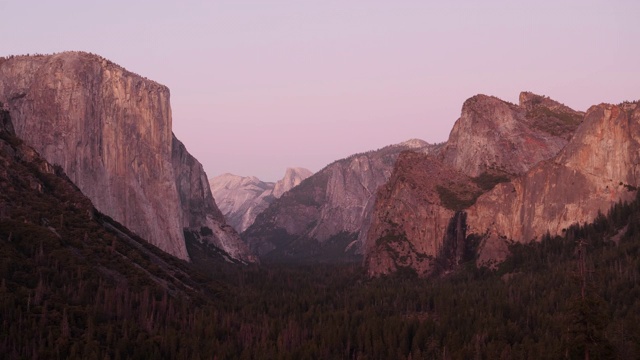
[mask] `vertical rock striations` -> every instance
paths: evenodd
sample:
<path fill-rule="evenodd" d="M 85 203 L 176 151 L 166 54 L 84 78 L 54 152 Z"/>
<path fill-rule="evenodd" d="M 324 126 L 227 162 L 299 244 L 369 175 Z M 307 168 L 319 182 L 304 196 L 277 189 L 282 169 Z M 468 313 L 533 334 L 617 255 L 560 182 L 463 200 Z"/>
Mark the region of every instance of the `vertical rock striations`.
<path fill-rule="evenodd" d="M 451 271 L 458 262 L 464 260 L 470 250 L 468 244 L 460 245 L 460 233 L 467 233 L 469 218 L 463 211 L 473 204 L 480 195 L 489 191 L 499 184 L 525 173 L 538 163 L 554 156 L 565 146 L 582 120 L 582 113 L 574 111 L 548 98 L 529 93 L 521 93 L 519 106 L 489 96 L 477 95 L 464 102 L 460 118 L 456 122 L 446 143 L 438 152 L 431 155 L 403 153 L 395 166 L 391 179 L 379 192 L 373 214 L 371 227 L 367 235 L 365 263 L 370 275 L 375 276 L 392 272 L 402 268 L 409 268 L 422 275 L 440 271 Z"/>
<path fill-rule="evenodd" d="M 547 233 L 551 235 L 560 234 L 572 224 L 592 221 L 600 211 L 604 213 L 616 202 L 632 200 L 639 185 L 640 143 L 640 107 L 636 102 L 617 105 L 603 104 L 591 107 L 585 116 L 584 121 L 569 143 L 555 158 L 541 163 L 522 176 L 508 183 L 499 185 L 492 191 L 480 197 L 475 205 L 468 209 L 469 231 L 484 236 L 479 255 L 481 263 L 504 259 L 507 252 L 506 239 L 524 242 L 538 239 Z"/>
<path fill-rule="evenodd" d="M 378 192 L 371 223 L 365 242 L 365 264 L 370 275 L 376 276 L 396 271 L 403 268 L 410 268 L 422 275 L 432 270 L 433 259 L 441 253 L 449 220 L 455 215 L 455 210 L 444 206 L 439 191 L 444 187 L 455 189 L 455 195 L 462 201 L 470 201 L 478 191 L 478 187 L 465 175 L 445 165 L 437 157 L 407 151 L 400 155 L 390 179 Z"/>
<path fill-rule="evenodd" d="M 0 101 L 4 102 L 12 117 L 17 135 L 33 146 L 51 163 L 60 164 L 71 179 L 93 202 L 98 210 L 110 216 L 163 250 L 183 259 L 188 259 L 183 230 L 185 211 L 176 186 L 176 175 L 172 161 L 172 123 L 168 88 L 132 73 L 98 56 L 79 52 L 67 52 L 55 55 L 11 57 L 0 62 Z"/>
<path fill-rule="evenodd" d="M 256 257 L 252 254 L 246 244 L 240 240 L 236 231 L 226 223 L 223 215 L 217 206 L 211 192 L 206 174 L 200 162 L 191 155 L 177 138 L 173 135 L 172 160 L 177 190 L 182 208 L 182 227 L 187 235 L 202 243 L 209 243 L 224 251 L 233 259 L 247 263 L 257 261 Z"/>
<path fill-rule="evenodd" d="M 255 253 L 264 258 L 273 261 L 339 261 L 360 257 L 355 254 L 361 250 L 361 231 L 368 226 L 370 213 L 378 187 L 386 182 L 390 175 L 396 159 L 401 151 L 413 148 L 428 152 L 435 147 L 419 140 L 406 143 L 389 146 L 379 150 L 355 155 L 335 162 L 305 180 L 272 203 L 242 235 Z"/>
<path fill-rule="evenodd" d="M 460 118 L 455 123 L 448 140 L 440 154 L 443 162 L 470 176 L 476 177 L 487 171 L 515 175 L 523 173 L 542 160 L 553 157 L 565 146 L 582 119 L 583 114 L 545 97 L 523 92 L 520 96 L 520 106 L 515 105 L 496 98 L 484 95 L 477 95 L 464 102 Z"/>

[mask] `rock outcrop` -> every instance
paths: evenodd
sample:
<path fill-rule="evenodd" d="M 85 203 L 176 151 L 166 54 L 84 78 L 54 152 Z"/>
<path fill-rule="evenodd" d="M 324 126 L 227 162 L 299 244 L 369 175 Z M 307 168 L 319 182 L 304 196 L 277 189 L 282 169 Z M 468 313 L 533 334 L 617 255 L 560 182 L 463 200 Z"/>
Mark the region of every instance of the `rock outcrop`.
<path fill-rule="evenodd" d="M 284 177 L 276 182 L 274 186 L 272 194 L 274 198 L 279 198 L 283 194 L 301 183 L 305 179 L 309 177 L 314 174 L 310 170 L 303 168 L 297 167 L 295 168 L 287 168 Z"/>
<path fill-rule="evenodd" d="M 499 185 L 492 191 L 480 197 L 474 206 L 468 209 L 468 232 L 482 235 L 483 241 L 479 250 L 479 260 L 483 263 L 502 260 L 507 254 L 507 240 L 526 242 L 538 239 L 548 233 L 553 236 L 561 233 L 572 224 L 592 221 L 599 212 L 605 213 L 615 202 L 632 200 L 639 185 L 640 175 L 640 107 L 636 102 L 617 105 L 603 104 L 591 107 L 585 116 L 584 121 L 567 146 L 554 158 L 539 164 L 522 176 L 508 183 Z"/>
<path fill-rule="evenodd" d="M 218 206 L 224 215 L 228 223 L 232 226 L 239 232 L 246 230 L 255 220 L 258 215 L 267 208 L 273 200 L 282 196 L 282 194 L 301 183 L 303 180 L 312 175 L 312 172 L 303 168 L 288 168 L 283 178 L 275 183 L 269 182 L 264 182 L 253 176 L 244 177 L 227 173 L 213 178 L 209 180 L 211 190 Z"/>
<path fill-rule="evenodd" d="M 583 114 L 547 98 L 523 91 L 520 96 L 520 105 L 515 105 L 496 98 L 484 95 L 477 95 L 464 102 L 460 118 L 456 121 L 448 139 L 440 154 L 443 162 L 470 176 L 476 177 L 487 171 L 496 171 L 511 175 L 522 174 L 540 161 L 553 157 L 567 144 L 568 140 L 582 120 Z"/>
<path fill-rule="evenodd" d="M 360 235 L 370 222 L 369 218 L 377 189 L 388 180 L 397 157 L 402 150 L 415 149 L 424 152 L 431 152 L 436 147 L 419 140 L 415 140 L 406 143 L 389 146 L 379 150 L 355 155 L 336 161 L 305 180 L 271 204 L 242 235 L 246 242 L 255 253 L 269 261 L 338 261 L 358 258 L 362 247 Z"/>
<path fill-rule="evenodd" d="M 201 286 L 201 280 L 194 278 L 191 266 L 187 266 L 148 243 L 109 217 L 97 211 L 90 200 L 69 179 L 61 167 L 50 164 L 35 150 L 15 134 L 8 111 L 0 104 L 0 251 L 2 255 L 3 283 L 12 289 L 13 293 L 21 293 L 32 298 L 28 291 L 13 291 L 21 288 L 26 289 L 46 272 L 48 285 L 42 286 L 48 302 L 77 306 L 85 301 L 94 302 L 93 296 L 100 296 L 90 284 L 104 284 L 123 293 L 130 291 L 142 291 L 141 284 L 148 290 L 164 291 L 170 298 L 180 297 L 186 299 L 205 294 Z M 209 263 L 227 261 L 219 256 L 206 255 Z M 80 292 L 84 292 L 84 296 L 75 296 Z M 33 256 L 37 247 L 39 255 Z M 69 274 L 81 274 L 79 278 Z M 60 287 L 60 281 L 66 282 Z"/>
<path fill-rule="evenodd" d="M 480 189 L 467 176 L 445 165 L 434 156 L 405 151 L 399 157 L 390 180 L 380 188 L 372 217 L 372 221 L 365 244 L 367 269 L 372 276 L 389 273 L 409 266 L 421 274 L 427 273 L 432 267 L 433 259 L 440 253 L 446 233 L 448 223 L 455 213 L 455 210 L 444 207 L 440 192 L 443 187 L 456 188 L 458 196 L 463 197 L 469 202 Z"/>
<path fill-rule="evenodd" d="M 185 188 L 175 183 L 184 175 L 176 173 L 173 158 L 174 154 L 169 89 L 162 85 L 134 74 L 98 56 L 80 52 L 67 52 L 49 56 L 17 56 L 0 60 L 0 98 L 11 114 L 17 135 L 35 148 L 50 163 L 59 164 L 73 181 L 92 201 L 98 210 L 110 216 L 161 249 L 182 259 L 188 259 L 183 230 L 183 225 L 201 223 L 192 219 L 203 214 L 202 208 L 215 208 L 215 204 L 203 193 L 178 193 Z M 234 231 L 225 232 L 240 249 L 241 241 Z M 193 178 L 204 177 L 206 185 L 206 177 L 202 171 L 188 176 Z M 183 203 L 181 199 L 188 199 L 190 203 Z M 196 209 L 191 207 L 191 203 L 197 203 Z"/>
<path fill-rule="evenodd" d="M 491 190 L 498 184 L 520 176 L 537 164 L 551 158 L 564 148 L 582 120 L 583 114 L 547 98 L 529 93 L 521 93 L 519 106 L 495 98 L 483 95 L 474 96 L 464 103 L 461 116 L 456 122 L 448 140 L 438 151 L 428 155 L 403 153 L 397 163 L 390 181 L 379 192 L 372 219 L 372 224 L 365 243 L 365 264 L 370 275 L 375 276 L 392 272 L 402 268 L 411 268 L 421 275 L 451 270 L 471 252 L 470 243 L 478 242 L 475 236 L 461 243 L 460 239 L 473 235 L 467 231 L 469 218 L 464 210 L 476 202 L 477 197 Z"/>
<path fill-rule="evenodd" d="M 173 135 L 172 144 L 172 160 L 179 199 L 182 206 L 182 226 L 187 236 L 191 236 L 200 243 L 211 244 L 224 251 L 233 259 L 243 262 L 256 262 L 257 258 L 252 254 L 244 242 L 239 239 L 239 235 L 231 226 L 227 224 L 223 215 L 217 206 L 211 192 L 206 174 L 200 162 L 191 155 L 177 138 Z"/>

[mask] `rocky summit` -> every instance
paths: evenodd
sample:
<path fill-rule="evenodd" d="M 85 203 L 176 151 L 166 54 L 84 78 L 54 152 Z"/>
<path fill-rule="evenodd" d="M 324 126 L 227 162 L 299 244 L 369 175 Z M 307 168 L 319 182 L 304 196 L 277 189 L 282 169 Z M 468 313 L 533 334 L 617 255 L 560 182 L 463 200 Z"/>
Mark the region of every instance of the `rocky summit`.
<path fill-rule="evenodd" d="M 206 176 L 201 166 L 173 136 L 169 91 L 167 87 L 132 73 L 101 57 L 83 52 L 67 52 L 45 56 L 18 56 L 0 59 L 0 99 L 10 113 L 17 136 L 35 148 L 48 162 L 59 165 L 84 194 L 88 196 L 99 211 L 111 217 L 161 249 L 182 259 L 189 259 L 185 242 L 185 231 L 203 241 L 210 241 L 226 253 L 243 261 L 253 261 L 250 252 L 233 229 L 226 225 L 210 193 Z"/>
<path fill-rule="evenodd" d="M 243 238 L 255 253 L 268 261 L 300 262 L 335 261 L 352 261 L 360 258 L 364 236 L 368 227 L 377 189 L 389 179 L 396 159 L 403 150 L 413 149 L 427 154 L 438 146 L 428 144 L 420 140 L 412 140 L 405 143 L 390 146 L 374 151 L 357 154 L 330 164 L 275 200 L 258 216 L 253 224 L 242 234 Z"/>
<path fill-rule="evenodd" d="M 271 182 L 264 182 L 253 176 L 244 177 L 227 173 L 222 175 L 217 176 L 209 180 L 210 187 L 217 204 L 224 215 L 228 223 L 232 226 L 239 232 L 246 230 L 254 221 L 258 214 L 265 210 L 272 201 L 299 184 L 305 179 L 313 174 L 310 170 L 303 168 L 288 168 L 283 178 L 275 183 Z"/>
<path fill-rule="evenodd" d="M 638 183 L 637 170 L 640 134 L 640 109 L 637 102 L 614 105 L 604 104 L 593 106 L 585 113 L 577 112 L 548 98 L 528 93 L 521 93 L 519 105 L 509 104 L 496 98 L 480 95 L 467 100 L 446 144 L 438 151 L 429 155 L 406 152 L 400 155 L 389 182 L 379 190 L 370 230 L 367 236 L 365 264 L 370 275 L 375 276 L 408 268 L 422 275 L 453 271 L 461 262 L 476 259 L 480 265 L 492 265 L 506 258 L 510 241 L 527 242 L 539 240 L 546 235 L 562 235 L 572 224 L 590 222 L 618 202 L 631 201 L 636 195 Z"/>
<path fill-rule="evenodd" d="M 402 153 L 398 160 L 388 183 L 379 190 L 370 228 L 365 243 L 365 264 L 370 275 L 375 276 L 409 268 L 422 275 L 453 270 L 458 263 L 474 257 L 479 245 L 488 255 L 496 245 L 484 239 L 498 209 L 510 212 L 498 199 L 506 194 L 505 185 L 498 185 L 525 177 L 537 168 L 538 164 L 550 161 L 574 141 L 574 134 L 582 127 L 584 115 L 546 97 L 522 92 L 518 106 L 490 96 L 477 95 L 466 101 L 446 143 L 431 154 Z M 486 202 L 495 207 L 479 210 L 473 205 Z M 495 195 L 493 203 L 489 198 L 498 191 L 505 191 L 502 195 Z M 478 224 L 479 214 L 483 216 L 485 222 Z M 512 235 L 501 231 L 497 237 Z M 497 251 L 485 257 L 499 256 Z M 557 199 L 557 204 L 564 204 L 564 199 Z"/>
<path fill-rule="evenodd" d="M 604 104 L 593 106 L 588 110 L 581 125 L 575 132 L 570 142 L 553 158 L 540 163 L 524 174 L 507 183 L 498 185 L 495 189 L 479 197 L 476 203 L 467 210 L 467 232 L 482 237 L 482 242 L 478 250 L 480 263 L 503 260 L 507 252 L 507 240 L 526 242 L 541 238 L 544 234 L 561 235 L 572 224 L 590 222 L 600 213 L 606 213 L 612 205 L 619 201 L 632 201 L 639 185 L 638 165 L 640 161 L 640 107 L 637 102 L 616 105 Z"/>
<path fill-rule="evenodd" d="M 510 176 L 524 173 L 534 165 L 557 154 L 564 146 L 582 120 L 583 114 L 545 97 L 523 91 L 520 95 L 520 105 L 515 105 L 491 96 L 477 95 L 465 101 L 463 105 L 460 118 L 455 123 L 448 140 L 439 155 L 442 162 L 470 176 L 475 177 L 487 172 L 499 172 Z"/>

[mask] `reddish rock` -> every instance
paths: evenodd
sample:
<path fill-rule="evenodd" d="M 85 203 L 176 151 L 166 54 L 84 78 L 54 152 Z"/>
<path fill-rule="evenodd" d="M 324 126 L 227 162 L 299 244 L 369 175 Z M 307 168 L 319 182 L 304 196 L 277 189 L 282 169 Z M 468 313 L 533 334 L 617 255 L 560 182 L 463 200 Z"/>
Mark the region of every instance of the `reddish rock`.
<path fill-rule="evenodd" d="M 405 143 L 388 146 L 378 150 L 354 155 L 334 162 L 308 178 L 272 203 L 242 235 L 254 252 L 262 256 L 273 257 L 279 261 L 317 261 L 320 257 L 325 261 L 338 261 L 348 253 L 351 258 L 359 256 L 353 254 L 361 252 L 369 224 L 377 189 L 388 180 L 399 152 L 409 149 L 419 149 L 423 152 L 431 152 L 435 147 L 420 140 L 412 140 Z"/>
<path fill-rule="evenodd" d="M 522 242 L 539 239 L 548 232 L 552 235 L 560 234 L 572 224 L 592 221 L 599 212 L 605 213 L 616 201 L 628 201 L 634 198 L 639 179 L 640 149 L 640 108 L 636 102 L 618 105 L 603 104 L 591 107 L 586 113 L 584 121 L 567 146 L 554 158 L 539 164 L 528 172 L 509 183 L 499 185 L 492 191 L 480 197 L 475 205 L 468 209 L 469 232 L 487 235 L 480 249 L 480 262 L 504 259 L 505 239 Z"/>
<path fill-rule="evenodd" d="M 565 147 L 582 121 L 583 114 L 545 97 L 525 92 L 520 95 L 520 105 L 515 105 L 490 96 L 478 95 L 467 100 L 463 106 L 461 116 L 454 125 L 448 141 L 432 157 L 416 154 L 403 154 L 397 163 L 390 180 L 378 194 L 365 247 L 365 264 L 370 275 L 375 276 L 392 272 L 402 268 L 414 269 L 419 275 L 452 270 L 472 249 L 474 240 L 483 238 L 482 248 L 489 250 L 497 257 L 504 257 L 506 247 L 502 233 L 493 233 L 478 225 L 479 216 L 487 221 L 495 217 L 500 204 L 496 198 L 511 196 L 509 185 L 494 185 L 525 174 L 539 163 L 554 157 Z M 494 204 L 495 208 L 466 212 L 480 195 L 488 192 L 497 196 L 486 203 Z M 505 206 L 499 210 L 508 213 L 513 210 Z M 479 199 L 488 198 L 488 193 Z"/>
<path fill-rule="evenodd" d="M 11 114 L 17 135 L 31 145 L 50 163 L 59 164 L 70 178 L 94 204 L 100 210 L 161 249 L 182 259 L 188 259 L 183 229 L 187 224 L 215 222 L 222 226 L 210 193 L 202 192 L 197 194 L 188 190 L 181 181 L 183 170 L 192 172 L 188 177 L 196 180 L 206 176 L 195 159 L 187 160 L 192 165 L 187 170 L 180 161 L 174 168 L 174 155 L 186 160 L 191 156 L 176 154 L 187 150 L 174 148 L 169 91 L 167 87 L 132 73 L 98 56 L 80 52 L 68 52 L 49 56 L 19 56 L 0 60 L 0 99 Z M 221 250 L 233 253 L 244 247 L 239 237 L 233 230 L 226 233 L 232 246 Z M 193 222 L 196 213 L 205 220 Z M 249 253 L 244 250 L 240 250 L 248 260 Z M 186 189 L 188 194 L 180 193 Z"/>

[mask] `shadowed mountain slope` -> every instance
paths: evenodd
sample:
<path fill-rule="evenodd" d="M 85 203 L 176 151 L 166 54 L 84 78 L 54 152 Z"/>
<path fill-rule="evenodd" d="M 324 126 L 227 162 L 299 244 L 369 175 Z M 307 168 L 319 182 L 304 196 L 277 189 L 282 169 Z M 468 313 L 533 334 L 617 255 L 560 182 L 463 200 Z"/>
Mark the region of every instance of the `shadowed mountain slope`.
<path fill-rule="evenodd" d="M 234 230 L 226 225 L 215 204 L 208 187 L 206 175 L 201 166 L 172 134 L 172 120 L 168 88 L 131 72 L 99 56 L 81 52 L 66 52 L 48 56 L 18 56 L 0 59 L 0 98 L 11 115 L 16 134 L 33 147 L 50 163 L 59 164 L 70 178 L 92 201 L 98 209 L 165 251 L 182 259 L 188 259 L 184 232 L 197 233 L 201 241 L 209 241 L 242 262 L 255 260 Z"/>

